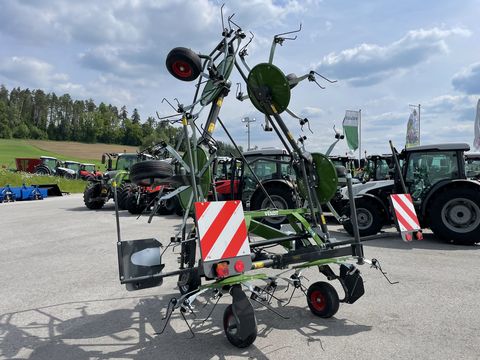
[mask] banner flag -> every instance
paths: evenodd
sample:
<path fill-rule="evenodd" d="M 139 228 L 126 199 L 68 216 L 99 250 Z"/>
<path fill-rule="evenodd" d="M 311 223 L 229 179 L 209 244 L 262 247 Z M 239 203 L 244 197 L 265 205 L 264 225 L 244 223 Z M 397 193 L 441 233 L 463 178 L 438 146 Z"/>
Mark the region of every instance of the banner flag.
<path fill-rule="evenodd" d="M 358 134 L 359 121 L 360 111 L 355 111 L 347 110 L 344 118 L 342 123 L 346 140 L 347 140 L 347 144 L 350 149 L 354 151 L 358 149 L 359 143 L 359 132 Z"/>
<path fill-rule="evenodd" d="M 414 109 L 412 113 L 411 113 L 407 124 L 406 143 L 406 148 L 413 146 L 417 146 L 420 145 L 420 125 L 416 109 Z"/>
<path fill-rule="evenodd" d="M 480 150 L 480 100 L 479 98 L 477 105 L 476 115 L 474 127 L 474 135 L 475 133 L 474 141 L 473 145 L 476 150 Z"/>

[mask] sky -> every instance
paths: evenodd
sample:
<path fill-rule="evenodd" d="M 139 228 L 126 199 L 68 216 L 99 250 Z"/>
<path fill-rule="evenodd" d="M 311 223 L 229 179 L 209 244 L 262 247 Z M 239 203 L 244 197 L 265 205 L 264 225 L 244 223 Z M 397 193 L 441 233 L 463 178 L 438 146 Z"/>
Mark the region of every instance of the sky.
<path fill-rule="evenodd" d="M 389 153 L 388 139 L 401 149 L 405 144 L 406 127 L 412 104 L 421 104 L 421 145 L 445 142 L 465 142 L 472 146 L 476 105 L 480 97 L 480 0 L 451 1 L 376 0 L 362 1 L 332 0 L 225 0 L 224 16 L 235 14 L 234 20 L 248 34 L 253 33 L 255 37 L 249 46 L 247 61 L 250 67 L 268 60 L 271 42 L 275 34 L 302 28 L 295 41 L 286 41 L 276 50 L 274 62 L 285 74 L 294 73 L 299 76 L 313 70 L 337 82 L 332 84 L 318 80 L 326 89 L 320 89 L 315 83 L 304 81 L 292 90 L 289 109 L 300 116 L 308 118 L 313 134 L 305 127 L 302 131 L 297 120 L 285 114 L 284 119 L 295 137 L 306 135 L 306 150 L 325 152 L 334 139 L 333 125 L 341 131 L 345 110 L 362 110 L 361 146 L 368 154 Z M 0 83 L 10 89 L 17 87 L 53 91 L 58 94 L 68 93 L 75 99 L 91 99 L 119 106 L 126 105 L 130 113 L 137 107 L 143 120 L 150 116 L 171 114 L 171 108 L 161 99 L 177 100 L 186 105 L 192 101 L 195 88 L 193 82 L 182 82 L 172 77 L 165 68 L 165 57 L 172 48 L 183 46 L 203 54 L 208 54 L 221 39 L 220 1 L 198 0 L 93 0 L 73 1 L 59 0 L 25 1 L 2 0 L 0 15 Z M 274 133 L 262 131 L 263 117 L 248 100 L 240 103 L 235 97 L 236 84 L 242 80 L 235 69 L 231 77 L 232 91 L 225 100 L 220 116 L 239 144 L 246 148 L 247 136 L 245 124 L 241 120 L 246 116 L 257 119 L 251 126 L 251 143 L 259 147 L 281 146 Z M 332 153 L 344 155 L 348 150 L 345 141 L 340 141 Z M 220 141 L 227 138 L 220 128 L 215 134 Z"/>

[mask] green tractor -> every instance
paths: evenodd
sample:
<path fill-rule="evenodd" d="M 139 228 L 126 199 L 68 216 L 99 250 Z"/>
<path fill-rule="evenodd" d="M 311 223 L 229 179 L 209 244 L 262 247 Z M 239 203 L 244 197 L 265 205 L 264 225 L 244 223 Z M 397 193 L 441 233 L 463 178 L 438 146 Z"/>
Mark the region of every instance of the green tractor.
<path fill-rule="evenodd" d="M 147 160 L 153 157 L 147 154 L 127 153 L 106 153 L 102 155 L 102 163 L 106 165 L 107 170 L 103 175 L 96 178 L 91 178 L 88 183 L 85 189 L 83 198 L 87 208 L 94 210 L 102 208 L 109 199 L 114 198 L 114 193 L 115 189 L 121 189 L 124 187 L 129 186 L 129 171 L 133 164 L 142 161 Z M 121 200 L 119 197 L 119 209 L 125 209 Z M 114 180 L 116 183 L 116 187 L 114 187 Z M 112 163 L 116 160 L 115 165 Z"/>

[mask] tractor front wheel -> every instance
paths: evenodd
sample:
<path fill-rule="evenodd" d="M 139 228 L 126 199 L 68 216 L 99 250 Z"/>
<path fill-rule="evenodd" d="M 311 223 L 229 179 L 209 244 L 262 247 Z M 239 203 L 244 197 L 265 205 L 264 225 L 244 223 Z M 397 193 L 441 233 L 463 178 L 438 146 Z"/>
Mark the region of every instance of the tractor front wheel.
<path fill-rule="evenodd" d="M 99 183 L 89 182 L 86 187 L 83 196 L 85 205 L 88 209 L 95 210 L 99 209 L 103 207 L 106 201 L 105 199 L 100 197 L 103 184 Z"/>
<path fill-rule="evenodd" d="M 429 208 L 431 209 L 429 216 L 430 220 L 430 226 L 434 234 L 443 241 L 452 241 L 457 244 L 464 245 L 473 245 L 480 241 L 480 191 L 469 188 L 454 188 L 444 191 L 437 195 Z"/>
<path fill-rule="evenodd" d="M 377 234 L 383 226 L 383 216 L 378 206 L 369 200 L 362 199 L 358 199 L 356 202 L 356 206 L 358 226 L 360 236 L 368 236 Z M 342 215 L 346 215 L 349 219 L 342 224 L 345 230 L 352 236 L 354 235 L 353 226 L 351 222 L 351 210 L 348 204 L 342 211 Z"/>

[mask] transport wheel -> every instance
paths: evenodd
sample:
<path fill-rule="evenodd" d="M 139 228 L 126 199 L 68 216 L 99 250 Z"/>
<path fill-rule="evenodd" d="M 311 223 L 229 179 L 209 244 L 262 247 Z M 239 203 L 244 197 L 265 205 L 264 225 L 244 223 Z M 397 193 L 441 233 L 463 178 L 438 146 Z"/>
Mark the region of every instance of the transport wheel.
<path fill-rule="evenodd" d="M 454 188 L 445 190 L 437 195 L 429 208 L 430 210 L 430 226 L 434 234 L 440 239 L 446 241 L 452 241 L 457 244 L 464 245 L 472 245 L 480 241 L 480 191 L 469 188 Z"/>
<path fill-rule="evenodd" d="M 84 199 L 84 204 L 85 204 L 87 208 L 94 210 L 99 209 L 103 207 L 105 203 L 105 199 L 103 198 L 98 199 L 101 193 L 102 188 L 102 184 L 100 183 L 95 183 L 91 182 L 93 183 L 88 183 L 85 189 L 83 197 Z"/>
<path fill-rule="evenodd" d="M 198 54 L 187 48 L 182 47 L 178 47 L 171 50 L 167 56 L 166 61 L 166 66 L 171 75 L 180 80 L 185 81 L 193 81 L 200 75 L 202 68 L 201 60 Z"/>
<path fill-rule="evenodd" d="M 308 289 L 307 294 L 307 302 L 310 309 L 313 314 L 320 317 L 325 318 L 329 318 L 336 314 L 339 308 L 339 303 L 340 303 L 337 291 L 335 289 L 331 284 L 324 282 L 316 282 L 311 285 Z"/>
<path fill-rule="evenodd" d="M 195 269 L 196 255 L 196 239 L 191 241 L 185 242 L 181 244 L 181 251 L 182 261 L 184 266 L 191 269 L 191 271 L 180 274 L 177 284 L 180 292 L 183 295 L 187 293 L 192 293 L 199 288 L 201 284 L 201 280 L 197 270 Z M 191 232 L 189 236 L 192 240 L 195 237 L 195 232 Z"/>
<path fill-rule="evenodd" d="M 137 185 L 144 186 L 150 186 L 155 183 L 161 180 L 173 175 L 173 168 L 171 164 L 165 161 L 159 160 L 147 160 L 149 161 L 144 161 L 133 164 L 130 170 L 130 178 L 133 183 Z"/>
<path fill-rule="evenodd" d="M 378 206 L 371 201 L 363 199 L 357 199 L 356 202 L 357 217 L 360 236 L 365 236 L 374 235 L 378 233 L 381 229 L 383 225 L 383 216 Z M 352 223 L 351 223 L 350 219 L 346 221 L 342 224 L 345 230 L 352 236 L 354 235 Z M 342 211 L 342 215 L 346 215 L 349 219 L 350 218 L 350 206 L 347 205 Z"/>
<path fill-rule="evenodd" d="M 250 330 L 248 335 L 245 339 L 241 339 L 238 335 L 238 326 L 242 319 L 235 316 L 232 305 L 229 305 L 225 310 L 223 318 L 223 325 L 225 334 L 229 342 L 233 345 L 239 348 L 245 348 L 251 345 L 255 340 L 257 336 L 257 328 L 256 323 L 253 324 Z"/>
<path fill-rule="evenodd" d="M 285 187 L 268 187 L 266 190 L 277 208 L 278 210 L 287 209 L 292 209 L 296 208 L 295 196 L 292 190 Z M 263 192 L 264 191 L 259 191 L 251 198 L 251 210 L 270 209 L 274 208 L 269 200 Z M 282 223 L 286 222 L 286 216 L 277 216 L 275 217 L 266 217 L 262 219 L 263 223 L 272 227 L 279 228 Z"/>

